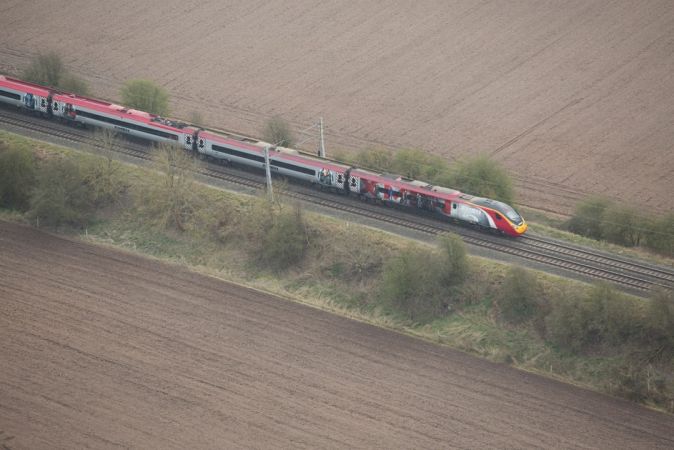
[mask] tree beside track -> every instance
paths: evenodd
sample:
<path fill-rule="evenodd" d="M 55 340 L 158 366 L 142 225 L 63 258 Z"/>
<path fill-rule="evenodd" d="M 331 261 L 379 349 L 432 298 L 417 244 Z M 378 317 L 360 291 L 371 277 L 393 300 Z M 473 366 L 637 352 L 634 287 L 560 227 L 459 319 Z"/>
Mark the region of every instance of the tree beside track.
<path fill-rule="evenodd" d="M 169 114 L 169 94 L 165 89 L 150 80 L 140 79 L 136 79 L 127 81 L 120 90 L 120 95 L 124 106 L 136 109 L 158 115 L 165 116 Z"/>

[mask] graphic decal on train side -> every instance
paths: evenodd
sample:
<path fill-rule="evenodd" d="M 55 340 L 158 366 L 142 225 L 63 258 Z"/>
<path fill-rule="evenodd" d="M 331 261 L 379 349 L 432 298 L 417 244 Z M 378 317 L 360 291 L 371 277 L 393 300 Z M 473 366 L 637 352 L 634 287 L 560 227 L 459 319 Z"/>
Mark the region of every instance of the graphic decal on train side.
<path fill-rule="evenodd" d="M 35 99 L 33 94 L 31 93 L 27 93 L 24 97 L 24 104 L 26 108 L 31 109 L 35 109 Z"/>

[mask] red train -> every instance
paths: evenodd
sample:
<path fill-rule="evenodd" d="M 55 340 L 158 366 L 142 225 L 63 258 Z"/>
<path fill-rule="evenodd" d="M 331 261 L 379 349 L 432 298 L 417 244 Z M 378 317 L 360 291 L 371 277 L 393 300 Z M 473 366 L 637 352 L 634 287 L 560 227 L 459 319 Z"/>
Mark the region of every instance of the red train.
<path fill-rule="evenodd" d="M 291 149 L 275 147 L 270 154 L 270 166 L 272 171 L 289 178 L 310 183 L 347 195 L 354 195 L 377 202 L 394 205 L 413 211 L 426 211 L 443 218 L 471 224 L 484 229 L 511 236 L 521 236 L 527 229 L 527 224 L 514 208 L 499 201 L 472 196 L 458 191 L 396 176 L 381 174 L 328 160 L 303 154 Z M 264 168 L 264 147 L 271 144 L 245 137 L 203 130 L 182 122 L 167 119 L 141 111 L 130 109 L 104 101 L 66 93 L 16 79 L 0 76 L 0 101 L 30 111 L 49 117 L 80 124 L 113 129 L 123 133 L 152 141 L 173 143 L 207 158 L 252 167 Z"/>

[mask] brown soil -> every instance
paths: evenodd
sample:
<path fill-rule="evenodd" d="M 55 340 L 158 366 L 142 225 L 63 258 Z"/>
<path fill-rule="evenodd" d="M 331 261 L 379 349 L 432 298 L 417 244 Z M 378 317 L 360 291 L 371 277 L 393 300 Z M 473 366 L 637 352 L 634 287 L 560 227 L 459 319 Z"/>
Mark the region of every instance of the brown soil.
<path fill-rule="evenodd" d="M 672 417 L 480 359 L 171 266 L 121 252 L 53 236 L 31 228 L 0 222 L 0 443 L 9 448 L 99 448 L 116 447 L 155 448 L 300 447 L 319 448 L 342 447 L 419 448 L 536 447 L 673 448 L 674 424 Z"/>
<path fill-rule="evenodd" d="M 278 114 L 303 129 L 322 115 L 328 124 L 328 149 L 379 146 L 421 148 L 452 159 L 479 152 L 493 155 L 517 175 L 521 203 L 564 212 L 588 192 L 603 194 L 660 212 L 674 209 L 672 178 L 674 165 L 674 11 L 671 0 L 655 0 L 637 5 L 631 0 L 587 2 L 530 1 L 510 2 L 443 1 L 409 2 L 270 2 L 259 0 L 240 2 L 199 2 L 194 0 L 114 1 L 77 0 L 66 2 L 9 0 L 0 9 L 0 71 L 17 72 L 38 51 L 50 48 L 61 53 L 72 70 L 90 80 L 97 95 L 115 99 L 120 85 L 127 79 L 141 77 L 157 80 L 173 93 L 173 111 L 184 118 L 199 109 L 210 124 L 257 136 L 266 118 Z"/>

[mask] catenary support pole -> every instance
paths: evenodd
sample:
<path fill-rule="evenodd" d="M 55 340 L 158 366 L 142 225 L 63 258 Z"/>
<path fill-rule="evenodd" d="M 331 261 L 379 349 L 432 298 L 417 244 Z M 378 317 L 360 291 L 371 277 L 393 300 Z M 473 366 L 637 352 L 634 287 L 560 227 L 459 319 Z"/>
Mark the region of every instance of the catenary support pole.
<path fill-rule="evenodd" d="M 269 151 L 271 146 L 268 145 L 264 147 L 265 169 L 266 172 L 267 192 L 270 201 L 273 201 L 273 196 L 272 183 L 270 166 L 269 155 Z"/>
<path fill-rule="evenodd" d="M 318 153 L 320 157 L 325 158 L 326 156 L 325 148 L 324 135 L 324 128 L 323 117 L 320 117 L 319 123 L 320 137 L 319 147 L 319 151 Z"/>

